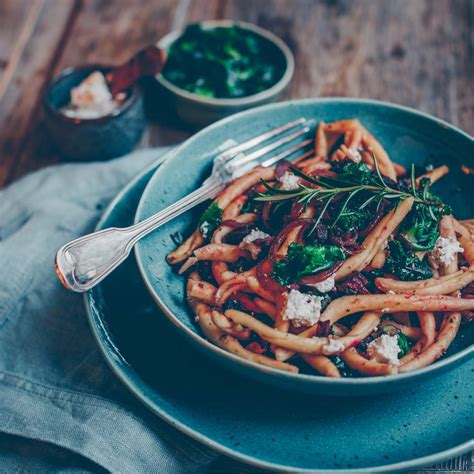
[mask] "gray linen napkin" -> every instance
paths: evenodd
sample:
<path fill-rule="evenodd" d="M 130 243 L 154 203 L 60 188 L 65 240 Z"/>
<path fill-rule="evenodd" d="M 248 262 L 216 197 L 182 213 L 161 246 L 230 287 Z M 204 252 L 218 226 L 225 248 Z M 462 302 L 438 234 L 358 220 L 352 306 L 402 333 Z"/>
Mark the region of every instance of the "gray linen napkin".
<path fill-rule="evenodd" d="M 165 149 L 142 151 L 107 163 L 69 164 L 47 168 L 21 179 L 0 193 L 0 472 L 46 472 L 52 469 L 67 472 L 81 472 L 91 466 L 116 473 L 185 472 L 204 472 L 217 455 L 186 437 L 151 414 L 122 386 L 104 361 L 92 338 L 86 319 L 81 296 L 64 290 L 55 275 L 53 265 L 55 252 L 61 244 L 91 230 L 109 201 L 138 172 L 158 159 Z M 78 471 L 67 463 L 81 457 L 85 463 Z M 68 450 L 59 460 L 51 461 L 54 452 Z M 19 443 L 32 443 L 31 449 L 19 448 Z M 45 459 L 31 459 L 35 451 Z"/>

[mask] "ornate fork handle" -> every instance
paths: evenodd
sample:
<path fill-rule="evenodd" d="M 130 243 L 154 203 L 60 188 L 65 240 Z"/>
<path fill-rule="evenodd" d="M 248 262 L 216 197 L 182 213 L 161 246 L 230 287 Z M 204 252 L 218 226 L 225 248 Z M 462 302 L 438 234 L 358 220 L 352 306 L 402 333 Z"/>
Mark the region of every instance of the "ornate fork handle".
<path fill-rule="evenodd" d="M 110 228 L 81 237 L 66 244 L 58 250 L 56 257 L 56 271 L 59 278 L 66 288 L 78 292 L 84 292 L 92 288 L 101 281 L 126 259 L 134 245 L 143 237 L 167 222 L 204 201 L 215 196 L 224 188 L 225 184 L 240 176 L 257 165 L 257 160 L 304 135 L 310 130 L 309 123 L 305 118 L 299 118 L 270 130 L 225 150 L 216 149 L 217 155 L 214 159 L 212 173 L 199 189 L 163 210 L 136 225 L 125 228 Z M 264 161 L 260 165 L 265 167 L 270 166 L 304 148 L 313 140 L 305 140 Z M 299 129 L 288 134 L 285 133 L 293 129 Z M 299 157 L 309 156 L 307 152 Z M 274 138 L 270 144 L 264 144 Z"/>
<path fill-rule="evenodd" d="M 145 220 L 127 228 L 109 228 L 83 236 L 68 243 L 59 249 L 56 256 L 56 271 L 61 281 L 67 288 L 77 292 L 84 292 L 92 288 L 102 280 L 126 259 L 134 245 L 143 237 L 160 226 L 208 199 L 215 197 L 219 191 L 223 189 L 224 185 L 222 181 L 210 176 L 200 188 L 163 210 Z"/>

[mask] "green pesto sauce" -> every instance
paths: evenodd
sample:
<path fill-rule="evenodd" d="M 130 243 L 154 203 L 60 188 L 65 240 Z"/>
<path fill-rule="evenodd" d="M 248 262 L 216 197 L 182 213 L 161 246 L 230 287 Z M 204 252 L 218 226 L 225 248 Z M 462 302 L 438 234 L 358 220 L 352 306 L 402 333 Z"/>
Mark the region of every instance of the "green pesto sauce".
<path fill-rule="evenodd" d="M 285 58 L 281 52 L 273 43 L 251 31 L 236 26 L 205 29 L 198 25 L 189 25 L 184 32 L 170 47 L 168 53 L 168 60 L 162 73 L 163 77 L 178 87 L 192 93 L 214 98 L 237 98 L 246 97 L 264 91 L 278 82 L 283 76 L 285 69 Z"/>

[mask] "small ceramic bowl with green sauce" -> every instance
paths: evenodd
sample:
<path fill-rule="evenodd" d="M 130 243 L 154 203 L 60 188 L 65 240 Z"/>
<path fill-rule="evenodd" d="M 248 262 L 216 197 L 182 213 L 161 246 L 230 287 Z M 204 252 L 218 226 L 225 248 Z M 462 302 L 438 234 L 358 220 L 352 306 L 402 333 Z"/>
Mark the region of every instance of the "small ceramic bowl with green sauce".
<path fill-rule="evenodd" d="M 273 33 L 248 23 L 223 20 L 209 20 L 187 26 L 184 30 L 171 32 L 158 42 L 158 46 L 167 50 L 168 59 L 164 69 L 156 78 L 168 103 L 174 110 L 179 120 L 191 125 L 200 127 L 240 111 L 274 101 L 280 96 L 292 78 L 294 71 L 294 57 L 287 45 Z"/>

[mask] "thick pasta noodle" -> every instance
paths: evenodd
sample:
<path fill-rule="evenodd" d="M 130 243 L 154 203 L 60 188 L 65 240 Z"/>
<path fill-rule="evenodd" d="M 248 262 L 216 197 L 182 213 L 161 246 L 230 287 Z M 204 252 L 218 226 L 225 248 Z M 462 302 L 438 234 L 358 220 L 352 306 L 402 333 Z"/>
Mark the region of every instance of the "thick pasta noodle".
<path fill-rule="evenodd" d="M 168 263 L 175 265 L 187 280 L 187 300 L 205 337 L 221 348 L 254 363 L 293 373 L 302 371 L 328 377 L 387 376 L 410 371 L 429 365 L 445 354 L 458 332 L 464 315 L 471 315 L 474 310 L 474 220 L 457 221 L 447 206 L 431 192 L 430 185 L 450 172 L 447 166 L 442 166 L 416 174 L 415 169 L 394 163 L 380 142 L 355 118 L 328 123 L 321 122 L 316 126 L 313 151 L 294 161 L 279 162 L 274 168 L 256 167 L 227 186 L 205 211 L 191 236 L 168 256 Z"/>

